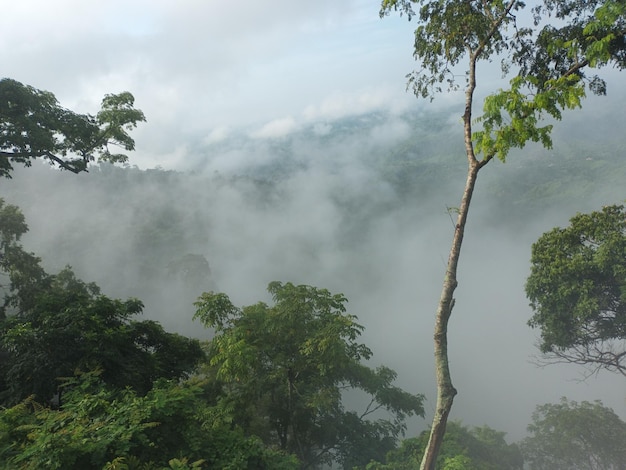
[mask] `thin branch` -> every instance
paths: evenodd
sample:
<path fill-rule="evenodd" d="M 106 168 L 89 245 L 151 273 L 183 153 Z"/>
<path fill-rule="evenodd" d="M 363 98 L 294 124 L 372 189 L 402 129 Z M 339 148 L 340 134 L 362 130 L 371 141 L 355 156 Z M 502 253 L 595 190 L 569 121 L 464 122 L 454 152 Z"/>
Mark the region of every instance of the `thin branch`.
<path fill-rule="evenodd" d="M 77 174 L 81 172 L 86 172 L 89 170 L 79 168 L 64 160 L 48 151 L 44 152 L 14 152 L 0 151 L 0 156 L 5 157 L 26 159 L 30 158 L 34 159 L 39 158 L 48 158 L 56 163 L 64 169 Z M 86 164 L 90 157 L 83 154 L 82 159 Z"/>
<path fill-rule="evenodd" d="M 498 31 L 502 23 L 510 13 L 512 9 L 518 1 L 516 0 L 510 0 L 506 6 L 502 14 L 496 19 L 489 18 L 492 22 L 492 26 L 491 28 L 483 40 L 479 44 L 476 49 L 471 56 L 469 60 L 475 60 L 483 51 L 489 42 Z"/>
<path fill-rule="evenodd" d="M 533 362 L 536 366 L 543 367 L 553 364 L 564 363 L 575 364 L 584 366 L 590 372 L 585 375 L 585 379 L 598 374 L 603 369 L 612 372 L 618 372 L 626 377 L 626 364 L 623 363 L 626 358 L 626 345 L 620 349 L 616 345 L 606 341 L 599 343 L 595 342 L 584 345 L 578 345 L 566 351 L 552 351 L 543 355 L 542 357 L 536 358 Z"/>
<path fill-rule="evenodd" d="M 88 172 L 85 165 L 84 169 L 77 168 L 69 163 L 49 152 L 45 152 L 44 156 L 57 163 L 62 168 L 77 174 L 83 171 Z"/>
<path fill-rule="evenodd" d="M 581 62 L 578 62 L 575 64 L 567 71 L 563 74 L 564 77 L 567 76 L 571 75 L 577 72 L 581 69 L 585 67 L 589 64 L 589 61 L 586 59 Z"/>

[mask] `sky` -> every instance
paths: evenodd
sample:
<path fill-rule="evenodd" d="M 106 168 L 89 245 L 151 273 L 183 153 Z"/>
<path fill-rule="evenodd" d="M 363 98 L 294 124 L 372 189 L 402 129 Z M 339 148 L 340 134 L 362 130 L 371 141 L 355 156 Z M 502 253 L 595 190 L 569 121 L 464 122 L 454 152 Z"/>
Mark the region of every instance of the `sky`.
<path fill-rule="evenodd" d="M 91 2 L 80 0 L 22 0 L 3 4 L 0 55 L 2 75 L 54 93 L 64 107 L 94 115 L 104 94 L 129 90 L 148 119 L 133 132 L 138 150 L 130 155 L 131 164 L 144 168 L 189 169 L 197 162 L 197 146 L 211 146 L 245 134 L 247 147 L 213 155 L 210 170 L 231 170 L 274 158 L 264 143 L 290 135 L 310 125 L 322 136 L 337 118 L 379 110 L 391 113 L 389 120 L 360 138 L 326 147 L 319 143 L 299 142 L 300 157 L 316 162 L 285 183 L 285 202 L 276 212 L 260 210 L 246 199 L 245 187 L 205 187 L 203 182 L 192 182 L 176 203 L 191 208 L 196 200 L 202 217 L 210 218 L 213 231 L 206 248 L 193 247 L 207 256 L 223 290 L 240 306 L 261 299 L 268 281 L 290 280 L 328 288 L 348 296 L 350 313 L 356 313 L 366 326 L 364 337 L 380 361 L 399 371 L 400 386 L 427 395 L 427 420 L 431 418 L 434 405 L 431 332 L 451 231 L 445 207 L 458 205 L 459 182 L 447 181 L 440 184 L 446 198 L 432 202 L 432 217 L 419 221 L 411 208 L 394 211 L 376 221 L 357 246 L 339 247 L 336 239 L 342 225 L 334 197 L 340 189 L 357 198 L 394 198 L 382 183 L 372 189 L 373 174 L 359 157 L 410 135 L 411 127 L 400 115 L 406 109 L 433 109 L 406 92 L 405 76 L 416 66 L 411 55 L 414 24 L 394 15 L 380 20 L 377 0 L 264 1 L 118 0 Z M 531 362 L 536 334 L 525 325 L 530 313 L 523 291 L 531 243 L 544 231 L 567 220 L 574 212 L 623 199 L 623 191 L 617 187 L 614 201 L 589 200 L 582 206 L 559 208 L 514 236 L 504 227 L 488 233 L 481 228 L 480 210 L 473 211 L 461 263 L 456 307 L 450 329 L 453 380 L 459 390 L 452 416 L 474 426 L 487 424 L 520 439 L 535 404 L 558 401 L 563 394 L 574 400 L 603 399 L 626 419 L 626 396 L 623 379 L 607 373 L 581 382 L 581 371 L 571 367 L 538 369 Z M 114 195 L 98 193 L 98 187 L 85 189 L 75 175 L 58 174 L 48 183 L 31 168 L 7 184 L 20 196 L 31 231 L 30 248 L 39 254 L 52 253 L 73 227 L 89 228 L 91 236 L 107 235 L 75 259 L 65 259 L 89 279 L 105 283 L 107 272 L 133 284 L 115 270 L 128 241 L 127 231 L 137 213 L 109 204 Z M 616 121 L 603 101 L 590 101 L 586 108 L 594 111 L 593 132 L 583 115 L 563 123 L 579 135 L 614 138 Z M 157 186 L 148 193 L 135 195 L 136 199 L 159 201 L 167 196 Z M 624 88 L 620 87 L 609 102 L 623 110 Z M 435 106 L 457 103 L 460 95 L 438 96 Z M 179 329 L 186 333 L 195 327 L 187 324 Z M 161 317 L 168 328 L 175 320 Z M 44 187 L 47 199 L 38 198 Z M 492 69 L 486 78 L 496 80 Z M 457 125 L 459 112 L 450 122 Z"/>
<path fill-rule="evenodd" d="M 404 109 L 415 101 L 405 90 L 405 75 L 413 69 L 412 48 L 413 25 L 396 14 L 380 20 L 377 0 L 324 0 L 313 2 L 295 2 L 291 0 L 242 0 L 237 2 L 188 0 L 177 1 L 149 0 L 90 2 L 79 0 L 40 1 L 24 0 L 3 5 L 3 32 L 0 38 L 0 55 L 3 65 L 3 75 L 55 93 L 62 105 L 77 111 L 95 113 L 104 94 L 130 90 L 149 121 L 135 132 L 138 150 L 132 161 L 141 167 L 179 167 L 184 164 L 185 140 L 190 135 L 215 142 L 240 129 L 256 137 L 282 136 L 307 123 L 378 109 Z"/>

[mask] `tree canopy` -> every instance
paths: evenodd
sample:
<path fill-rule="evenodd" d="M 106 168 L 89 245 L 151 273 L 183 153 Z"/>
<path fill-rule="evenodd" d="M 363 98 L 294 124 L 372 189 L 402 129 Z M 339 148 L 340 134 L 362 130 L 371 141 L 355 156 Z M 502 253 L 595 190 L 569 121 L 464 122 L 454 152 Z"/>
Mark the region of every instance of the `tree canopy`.
<path fill-rule="evenodd" d="M 155 321 L 135 319 L 144 307 L 138 299 L 118 300 L 104 296 L 96 285 L 79 280 L 69 267 L 54 275 L 44 272 L 39 258 L 23 249 L 19 239 L 28 229 L 21 210 L 0 200 L 0 274 L 9 280 L 2 285 L 4 315 L 0 321 L 0 467 L 13 469 L 64 468 L 106 469 L 172 469 L 211 468 L 291 470 L 298 468 L 298 459 L 286 452 L 269 448 L 255 435 L 246 435 L 240 426 L 234 425 L 231 411 L 218 402 L 209 378 L 191 377 L 205 356 L 198 340 L 167 332 Z"/>
<path fill-rule="evenodd" d="M 593 371 L 604 369 L 620 372 L 626 377 L 626 209 L 620 205 L 612 205 L 588 214 L 576 214 L 567 228 L 555 228 L 543 234 L 532 246 L 531 271 L 526 284 L 526 291 L 534 313 L 528 323 L 531 327 L 539 329 L 541 334 L 540 349 L 547 361 L 568 362 L 587 365 Z"/>
<path fill-rule="evenodd" d="M 11 313 L 0 320 L 0 349 L 3 353 L 0 365 L 2 388 L 0 395 L 1 403 L 13 404 L 31 395 L 44 402 L 51 399 L 58 391 L 58 378 L 72 376 L 76 370 L 102 369 L 102 377 L 107 383 L 120 387 L 131 387 L 139 393 L 146 393 L 157 378 L 179 379 L 188 375 L 203 355 L 199 342 L 176 334 L 165 332 L 157 322 L 148 320 L 140 321 L 134 318 L 143 311 L 143 304 L 138 299 L 118 300 L 103 295 L 95 284 L 80 281 L 69 267 L 54 275 L 45 273 L 38 257 L 24 251 L 18 240 L 27 229 L 23 216 L 16 206 L 6 205 L 0 198 L 0 269 L 10 282 L 4 286 L 4 312 Z"/>
<path fill-rule="evenodd" d="M 409 394 L 394 386 L 395 372 L 384 366 L 372 369 L 361 363 L 372 356 L 371 349 L 356 341 L 364 328 L 356 322 L 356 317 L 345 313 L 345 296 L 309 286 L 274 282 L 267 287 L 275 302 L 272 307 L 262 302 L 241 308 L 236 308 L 225 294 L 205 293 L 198 300 L 196 317 L 216 332 L 208 347 L 209 364 L 222 394 L 221 403 L 233 412 L 235 422 L 248 433 L 261 437 L 266 444 L 294 454 L 300 459 L 303 468 L 315 468 L 324 463 L 337 462 L 348 469 L 381 457 L 395 445 L 396 440 L 404 431 L 406 417 L 413 415 L 423 416 L 422 396 Z M 346 409 L 343 404 L 344 393 L 355 389 L 367 398 L 365 410 L 360 412 Z M 385 410 L 392 418 L 373 419 L 377 410 Z"/>
<path fill-rule="evenodd" d="M 454 420 L 448 424 L 446 434 L 436 464 L 436 470 L 523 470 L 523 458 L 519 448 L 516 444 L 509 444 L 504 440 L 505 433 L 497 431 L 487 426 L 477 427 L 471 429 Z M 386 456 L 385 463 L 372 462 L 366 466 L 366 470 L 412 470 L 418 467 L 426 448 L 429 437 L 429 432 L 425 431 L 420 436 L 404 440 L 398 448 L 391 451 Z"/>
<path fill-rule="evenodd" d="M 559 404 L 547 404 L 539 406 L 533 414 L 533 422 L 528 426 L 529 436 L 522 443 L 522 452 L 530 470 L 580 470 L 584 469 L 601 470 L 619 470 L 626 467 L 626 424 L 611 410 L 598 401 L 577 403 L 563 398 Z"/>
<path fill-rule="evenodd" d="M 92 161 L 127 162 L 126 154 L 114 152 L 110 147 L 115 146 L 127 151 L 134 150 L 135 144 L 129 133 L 139 122 L 146 121 L 143 112 L 134 108 L 134 96 L 130 93 L 108 94 L 103 98 L 101 108 L 95 116 L 88 114 L 80 114 L 61 107 L 52 92 L 43 91 L 9 78 L 0 79 L 0 176 L 11 177 L 14 162 L 30 166 L 33 160 L 39 158 L 48 160 L 52 164 L 75 173 L 86 171 L 88 163 Z"/>

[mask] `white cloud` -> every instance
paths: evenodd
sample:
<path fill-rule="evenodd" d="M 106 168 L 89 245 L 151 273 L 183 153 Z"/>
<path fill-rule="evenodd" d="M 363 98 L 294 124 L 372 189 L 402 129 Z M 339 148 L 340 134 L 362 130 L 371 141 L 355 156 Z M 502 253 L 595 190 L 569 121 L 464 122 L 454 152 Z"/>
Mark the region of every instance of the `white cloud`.
<path fill-rule="evenodd" d="M 378 87 L 355 92 L 349 91 L 335 92 L 326 98 L 318 104 L 310 105 L 305 108 L 302 115 L 308 120 L 314 120 L 335 119 L 351 115 L 361 114 L 383 109 L 395 111 L 400 111 L 411 104 L 412 100 L 403 93 L 395 93 L 388 89 L 383 87 Z"/>
<path fill-rule="evenodd" d="M 392 119 L 380 125 L 374 127 L 370 132 L 372 144 L 385 145 L 389 145 L 395 142 L 401 141 L 409 137 L 411 132 L 411 127 L 404 121 L 400 119 Z"/>
<path fill-rule="evenodd" d="M 276 119 L 269 122 L 257 130 L 250 133 L 251 138 L 277 138 L 285 136 L 296 130 L 298 126 L 294 118 L 290 116 L 288 117 Z"/>
<path fill-rule="evenodd" d="M 231 129 L 227 126 L 219 126 L 211 130 L 211 131 L 204 140 L 204 144 L 211 144 L 219 142 L 224 140 L 230 135 Z"/>
<path fill-rule="evenodd" d="M 294 125 L 283 116 L 302 120 L 302 110 L 312 103 L 304 116 L 344 116 L 355 100 L 335 99 L 356 89 L 372 91 L 361 93 L 355 111 L 372 108 L 383 99 L 374 97 L 383 75 L 396 81 L 391 87 L 403 94 L 403 75 L 411 64 L 410 39 L 394 39 L 393 44 L 405 43 L 406 49 L 391 46 L 391 40 L 406 20 L 378 19 L 378 5 L 370 0 L 299 2 L 280 0 L 227 2 L 190 0 L 175 2 L 163 0 L 112 0 L 108 2 L 23 0 L 5 5 L 3 12 L 6 34 L 0 37 L 0 54 L 4 59 L 3 74 L 56 94 L 62 105 L 85 112 L 96 112 L 103 94 L 127 90 L 135 95 L 137 104 L 146 114 L 148 122 L 145 126 L 157 141 L 166 134 L 175 139 L 194 133 L 204 136 L 217 126 L 245 127 L 276 120 L 262 132 L 285 134 Z M 392 70 L 388 65 L 401 55 L 407 63 Z"/>

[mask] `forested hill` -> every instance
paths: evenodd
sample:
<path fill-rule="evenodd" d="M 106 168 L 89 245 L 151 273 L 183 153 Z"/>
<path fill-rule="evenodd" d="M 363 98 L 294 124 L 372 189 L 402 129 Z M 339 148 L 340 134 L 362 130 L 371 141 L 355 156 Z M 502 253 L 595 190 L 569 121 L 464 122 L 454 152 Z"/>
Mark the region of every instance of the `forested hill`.
<path fill-rule="evenodd" d="M 189 155 L 188 167 L 194 172 L 208 173 L 215 172 L 231 177 L 248 178 L 258 183 L 275 186 L 299 173 L 314 170 L 343 178 L 347 183 L 360 182 L 359 175 L 370 177 L 364 183 L 388 185 L 401 203 L 432 200 L 442 204 L 454 204 L 459 196 L 450 193 L 447 183 L 452 182 L 453 192 L 461 186 L 456 182 L 465 176 L 464 150 L 459 115 L 455 109 L 427 113 L 414 110 L 399 115 L 379 112 L 311 124 L 281 137 L 263 138 L 241 132 L 229 136 L 218 142 L 205 142 Z M 478 197 L 499 198 L 494 208 L 496 217 L 510 214 L 512 206 L 533 218 L 537 211 L 574 200 L 611 199 L 626 177 L 624 136 L 599 127 L 592 118 L 566 114 L 564 123 L 555 127 L 553 149 L 547 150 L 541 146 L 530 144 L 525 149 L 513 151 L 507 163 L 491 169 L 481 179 Z M 606 111 L 609 119 L 619 120 L 621 112 Z"/>
<path fill-rule="evenodd" d="M 274 278 L 311 282 L 325 271 L 319 264 L 349 264 L 352 256 L 364 264 L 363 253 L 373 248 L 385 226 L 396 238 L 410 233 L 415 223 L 424 233 L 432 223 L 434 233 L 450 228 L 446 210 L 454 211 L 465 166 L 458 118 L 445 111 L 427 114 L 414 111 L 400 115 L 375 113 L 314 124 L 282 137 L 264 138 L 237 132 L 218 142 L 198 142 L 186 158 L 184 171 L 93 166 L 87 174 L 76 175 L 39 165 L 17 171 L 13 179 L 2 182 L 1 196 L 22 208 L 31 229 L 25 241 L 26 247 L 42 257 L 45 265 L 57 270 L 70 263 L 82 278 L 96 281 L 111 295 L 142 297 L 155 316 L 170 327 L 189 331 L 191 303 L 203 290 L 230 288 L 234 283 L 244 299 L 250 284 L 261 287 Z M 506 165 L 496 161 L 485 173 L 477 194 L 476 217 L 471 223 L 482 228 L 494 225 L 515 235 L 532 221 L 545 218 L 561 224 L 576 211 L 584 211 L 625 199 L 621 189 L 626 176 L 624 136 L 595 134 L 602 140 L 593 140 L 582 123 L 572 122 L 566 133 L 556 135 L 553 151 L 531 146 L 512 155 Z"/>

